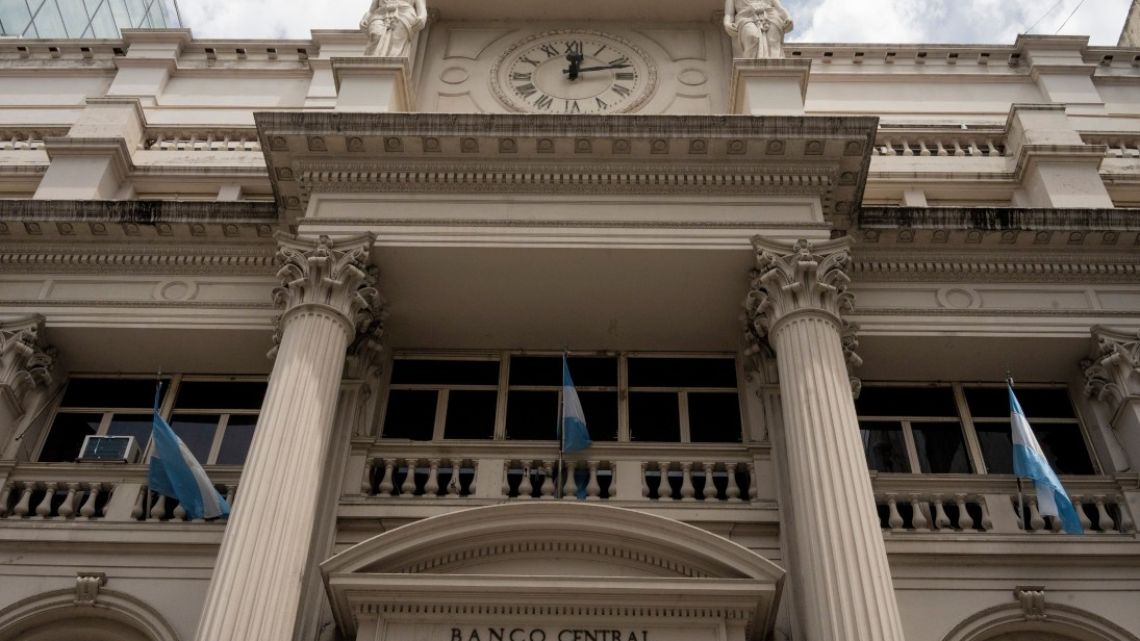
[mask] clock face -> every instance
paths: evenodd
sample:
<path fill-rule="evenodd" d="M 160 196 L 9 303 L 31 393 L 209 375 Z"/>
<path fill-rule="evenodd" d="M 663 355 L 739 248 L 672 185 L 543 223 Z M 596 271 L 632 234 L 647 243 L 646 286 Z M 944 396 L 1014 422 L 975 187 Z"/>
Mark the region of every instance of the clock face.
<path fill-rule="evenodd" d="M 498 100 L 512 110 L 533 113 L 586 114 L 629 112 L 640 106 L 651 95 L 656 83 L 656 69 L 649 57 L 633 44 L 617 37 L 596 32 L 575 30 L 541 34 L 522 41 L 509 49 L 497 62 L 492 72 L 492 87 Z M 577 78 L 572 78 L 571 70 L 575 66 L 568 57 L 579 58 Z"/>

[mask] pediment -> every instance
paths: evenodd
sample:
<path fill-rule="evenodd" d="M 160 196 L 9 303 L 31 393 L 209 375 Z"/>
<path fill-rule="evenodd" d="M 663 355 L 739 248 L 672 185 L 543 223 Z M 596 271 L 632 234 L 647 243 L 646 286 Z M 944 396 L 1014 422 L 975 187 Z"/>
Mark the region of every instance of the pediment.
<path fill-rule="evenodd" d="M 620 619 L 634 614 L 716 626 L 730 620 L 754 637 L 768 630 L 778 601 L 784 571 L 758 554 L 713 533 L 677 521 L 627 509 L 576 502 L 510 503 L 461 511 L 425 519 L 373 537 L 329 559 L 321 566 L 341 630 L 351 638 L 362 619 L 392 624 L 412 616 L 416 621 L 446 612 L 448 617 L 532 616 L 537 610 L 553 618 Z"/>

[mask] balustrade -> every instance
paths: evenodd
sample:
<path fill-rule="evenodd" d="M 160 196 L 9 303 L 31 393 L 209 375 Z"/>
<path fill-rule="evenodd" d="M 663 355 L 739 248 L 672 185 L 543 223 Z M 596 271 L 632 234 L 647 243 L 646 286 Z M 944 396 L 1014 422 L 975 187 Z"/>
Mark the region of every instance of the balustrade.
<path fill-rule="evenodd" d="M 475 492 L 475 477 L 477 470 L 477 462 L 463 459 L 400 457 L 371 458 L 366 465 L 360 491 L 367 496 L 396 497 L 406 499 L 415 497 L 429 499 L 444 497 L 455 498 L 470 496 Z"/>
<path fill-rule="evenodd" d="M 585 461 L 563 460 L 559 476 L 559 462 L 555 460 L 526 460 L 506 461 L 503 479 L 503 495 L 521 500 L 540 499 L 549 500 L 559 498 L 572 500 L 581 499 L 593 501 L 617 498 L 613 463 L 608 461 L 589 460 Z M 558 487 L 560 481 L 562 485 L 560 492 Z"/>
<path fill-rule="evenodd" d="M 191 521 L 186 512 L 176 499 L 164 496 L 151 491 L 146 486 L 139 488 L 131 514 L 131 518 L 138 521 Z M 214 484 L 215 488 L 226 500 L 233 507 L 237 498 L 237 483 L 229 484 Z M 193 522 L 205 522 L 205 519 L 194 519 Z"/>
<path fill-rule="evenodd" d="M 720 462 L 705 461 L 697 463 L 658 461 L 642 464 L 642 496 L 651 500 L 707 501 L 740 502 L 753 500 L 758 494 L 755 484 L 755 464 L 738 461 Z"/>
<path fill-rule="evenodd" d="M 102 519 L 107 504 L 115 487 L 111 483 L 89 482 L 18 481 L 9 481 L 0 488 L 0 519 L 22 518 L 27 519 Z"/>
<path fill-rule="evenodd" d="M 939 493 L 920 493 L 889 492 L 875 495 L 881 528 L 894 532 L 912 531 L 919 532 L 945 532 L 949 531 L 964 532 L 987 532 L 993 529 L 993 522 L 983 496 L 964 493 L 951 494 Z"/>
<path fill-rule="evenodd" d="M 1107 533 L 1130 534 L 1137 532 L 1135 522 L 1122 495 L 1110 493 L 1080 494 L 1071 493 L 1071 498 L 1086 533 Z M 1061 532 L 1062 526 L 1059 518 L 1041 515 L 1035 493 L 1029 490 L 1020 497 L 1014 496 L 1010 497 L 1011 505 L 1019 528 L 1025 531 L 1035 533 Z M 1021 518 L 1016 517 L 1020 512 Z"/>
<path fill-rule="evenodd" d="M 963 157 L 1001 157 L 1007 155 L 1004 142 L 999 135 L 981 134 L 966 136 L 956 136 L 951 133 L 932 133 L 928 134 L 898 135 L 887 136 L 880 134 L 873 151 L 874 155 L 880 156 Z"/>
<path fill-rule="evenodd" d="M 214 132 L 193 132 L 162 130 L 147 131 L 147 136 L 142 148 L 148 150 L 167 151 L 261 151 L 260 143 L 255 132 L 218 131 Z"/>

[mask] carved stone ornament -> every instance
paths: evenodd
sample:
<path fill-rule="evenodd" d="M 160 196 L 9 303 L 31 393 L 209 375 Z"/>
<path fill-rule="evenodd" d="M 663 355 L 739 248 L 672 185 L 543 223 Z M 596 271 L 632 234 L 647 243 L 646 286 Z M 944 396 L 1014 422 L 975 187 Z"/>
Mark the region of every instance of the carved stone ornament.
<path fill-rule="evenodd" d="M 783 58 L 783 52 L 785 35 L 794 29 L 793 20 L 779 0 L 725 0 L 724 29 L 733 40 L 735 55 L 740 58 L 749 59 Z"/>
<path fill-rule="evenodd" d="M 78 605 L 91 606 L 95 605 L 100 590 L 106 583 L 106 575 L 102 572 L 79 572 L 76 577 L 75 594 L 74 604 Z"/>
<path fill-rule="evenodd" d="M 771 353 L 767 338 L 773 327 L 789 315 L 804 311 L 813 311 L 832 316 L 839 330 L 841 342 L 849 370 L 862 365 L 862 359 L 856 354 L 858 325 L 844 320 L 843 315 L 853 311 L 854 295 L 847 291 L 850 280 L 846 273 L 851 261 L 849 239 L 840 239 L 814 245 L 805 240 L 799 240 L 791 247 L 756 236 L 752 239 L 755 255 L 755 268 L 751 273 L 751 283 L 744 303 L 745 355 L 753 360 L 762 353 Z M 857 397 L 861 384 L 860 379 L 851 376 L 852 390 Z"/>
<path fill-rule="evenodd" d="M 1045 588 L 1041 586 L 1019 586 L 1015 588 L 1013 593 L 1015 598 L 1019 603 L 1026 621 L 1043 620 L 1047 618 L 1046 611 L 1046 597 Z"/>
<path fill-rule="evenodd" d="M 368 42 L 364 51 L 365 56 L 392 57 L 409 57 L 415 36 L 426 26 L 429 16 L 425 0 L 372 0 L 369 9 L 360 22 L 360 27 L 368 36 Z"/>
<path fill-rule="evenodd" d="M 1140 332 L 1134 333 L 1119 332 L 1102 327 L 1094 327 L 1092 357 L 1081 363 L 1086 381 L 1085 391 L 1088 396 L 1106 404 L 1112 414 L 1116 413 L 1123 402 L 1130 396 L 1140 392 Z"/>
<path fill-rule="evenodd" d="M 42 344 L 42 337 L 45 320 L 42 316 L 37 315 L 23 320 L 0 324 L 0 389 L 7 391 L 18 404 L 22 404 L 25 395 L 36 387 L 49 385 L 52 380 L 52 369 L 56 359 L 56 352 L 53 348 Z"/>
<path fill-rule="evenodd" d="M 375 286 L 378 280 L 378 269 L 371 264 L 370 253 L 376 236 L 369 234 L 351 238 L 332 240 L 327 235 L 314 239 L 279 234 L 277 259 L 281 266 L 277 274 L 283 285 L 274 290 L 274 303 L 283 312 L 275 321 L 276 329 L 270 357 L 274 356 L 291 311 L 301 307 L 321 307 L 340 316 L 353 331 L 349 351 L 356 354 L 379 349 L 379 340 L 383 333 L 384 301 Z"/>

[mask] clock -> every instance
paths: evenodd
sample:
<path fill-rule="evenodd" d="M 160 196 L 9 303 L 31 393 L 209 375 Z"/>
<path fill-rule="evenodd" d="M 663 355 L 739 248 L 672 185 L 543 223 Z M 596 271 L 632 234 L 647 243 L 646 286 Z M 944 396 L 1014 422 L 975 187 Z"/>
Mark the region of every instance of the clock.
<path fill-rule="evenodd" d="M 534 35 L 513 45 L 497 61 L 492 70 L 491 80 L 493 93 L 504 106 L 517 112 L 564 114 L 606 114 L 630 112 L 642 105 L 652 94 L 656 86 L 657 72 L 651 58 L 635 45 L 619 37 L 594 31 L 574 30 L 561 30 Z"/>

